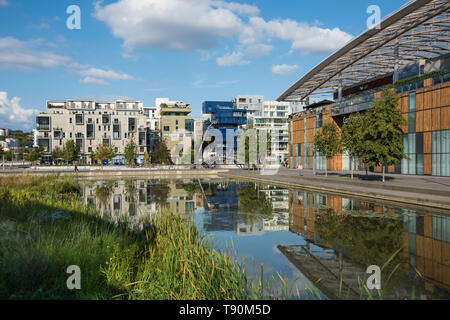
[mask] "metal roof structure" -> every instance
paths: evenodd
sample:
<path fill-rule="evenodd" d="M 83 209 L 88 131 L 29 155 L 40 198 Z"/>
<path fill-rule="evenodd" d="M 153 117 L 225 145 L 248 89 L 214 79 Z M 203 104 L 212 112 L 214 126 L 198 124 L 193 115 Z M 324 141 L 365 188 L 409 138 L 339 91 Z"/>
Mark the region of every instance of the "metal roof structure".
<path fill-rule="evenodd" d="M 277 101 L 304 101 L 309 96 L 323 96 L 331 94 L 342 88 L 348 87 L 389 73 L 421 59 L 432 59 L 448 53 L 450 48 L 450 0 L 416 0 L 408 3 L 381 21 L 379 28 L 375 27 L 364 32 L 327 58 L 305 75 L 279 97 Z"/>

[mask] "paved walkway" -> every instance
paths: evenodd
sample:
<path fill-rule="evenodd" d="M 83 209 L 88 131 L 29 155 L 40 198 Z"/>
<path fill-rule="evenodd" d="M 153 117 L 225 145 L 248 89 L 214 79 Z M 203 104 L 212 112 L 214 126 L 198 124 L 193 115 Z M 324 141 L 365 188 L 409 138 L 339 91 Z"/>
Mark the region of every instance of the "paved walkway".
<path fill-rule="evenodd" d="M 361 197 L 367 197 L 385 201 L 392 201 L 406 203 L 414 205 L 427 206 L 450 211 L 450 177 L 413 176 L 393 174 L 386 175 L 386 183 L 381 182 L 381 174 L 370 173 L 366 176 L 365 172 L 356 172 L 352 181 L 348 172 L 329 172 L 327 178 L 324 172 L 317 171 L 315 176 L 312 170 L 303 170 L 303 176 L 299 176 L 298 170 L 282 168 L 274 175 L 263 175 L 261 171 L 241 170 L 230 170 L 226 173 L 220 173 L 220 175 L 229 177 L 283 185 L 294 188 L 312 189 L 318 191 L 337 193 L 345 195 Z"/>

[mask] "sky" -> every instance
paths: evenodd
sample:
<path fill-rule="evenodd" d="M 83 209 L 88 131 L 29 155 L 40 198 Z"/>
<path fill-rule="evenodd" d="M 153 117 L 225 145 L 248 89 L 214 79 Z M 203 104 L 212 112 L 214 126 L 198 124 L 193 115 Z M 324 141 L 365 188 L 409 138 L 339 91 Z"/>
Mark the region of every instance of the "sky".
<path fill-rule="evenodd" d="M 35 116 L 40 112 L 45 112 L 45 100 L 87 99 L 109 101 L 120 99 L 143 101 L 144 106 L 154 106 L 155 97 L 164 97 L 191 103 L 193 118 L 200 118 L 202 101 L 229 101 L 237 94 L 264 95 L 266 100 L 274 100 L 306 73 L 328 56 L 367 29 L 368 7 L 377 4 L 383 18 L 406 4 L 408 0 L 316 0 L 251 0 L 247 1 L 199 0 L 40 0 L 0 0 L 0 128 L 29 130 L 35 127 Z M 76 11 L 69 10 L 75 4 L 80 10 L 80 28 L 73 28 L 77 21 Z"/>

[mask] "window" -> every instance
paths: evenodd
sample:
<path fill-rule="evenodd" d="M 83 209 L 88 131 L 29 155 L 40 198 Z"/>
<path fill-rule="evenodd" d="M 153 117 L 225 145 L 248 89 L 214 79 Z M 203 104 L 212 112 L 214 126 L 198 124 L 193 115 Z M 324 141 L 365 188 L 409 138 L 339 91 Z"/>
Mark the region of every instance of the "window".
<path fill-rule="evenodd" d="M 131 132 L 135 132 L 136 130 L 136 118 L 129 118 L 128 121 L 128 131 Z"/>
<path fill-rule="evenodd" d="M 443 130 L 441 131 L 436 131 L 432 132 L 432 175 L 441 176 L 450 176 L 450 130 Z"/>
<path fill-rule="evenodd" d="M 117 140 L 120 139 L 120 124 L 113 124 L 113 139 Z"/>
<path fill-rule="evenodd" d="M 94 139 L 95 137 L 95 131 L 94 124 L 89 124 L 89 122 L 86 126 L 86 135 L 87 139 Z"/>
<path fill-rule="evenodd" d="M 80 125 L 84 124 L 84 115 L 82 114 L 76 114 L 75 117 L 75 123 L 76 125 Z"/>
<path fill-rule="evenodd" d="M 235 111 L 237 112 L 233 112 L 233 117 L 242 117 L 243 116 L 242 112 L 239 112 Z"/>
<path fill-rule="evenodd" d="M 411 133 L 415 133 L 416 131 L 416 92 L 410 92 L 408 96 L 408 132 Z"/>
<path fill-rule="evenodd" d="M 164 126 L 163 130 L 168 132 L 169 130 L 170 132 L 170 126 Z"/>

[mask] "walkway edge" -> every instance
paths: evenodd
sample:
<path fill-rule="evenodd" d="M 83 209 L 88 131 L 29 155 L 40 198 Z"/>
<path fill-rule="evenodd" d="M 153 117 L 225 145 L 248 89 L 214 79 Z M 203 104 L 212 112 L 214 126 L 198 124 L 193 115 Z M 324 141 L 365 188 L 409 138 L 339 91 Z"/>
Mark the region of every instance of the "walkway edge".
<path fill-rule="evenodd" d="M 218 176 L 241 180 L 251 180 L 251 181 L 282 186 L 292 188 L 305 189 L 313 191 L 318 191 L 328 193 L 333 193 L 341 195 L 344 195 L 361 198 L 361 197 L 370 199 L 381 200 L 400 203 L 418 206 L 428 207 L 436 209 L 446 210 L 450 215 L 450 205 L 439 203 L 420 200 L 416 198 L 398 197 L 394 197 L 382 195 L 374 193 L 358 192 L 359 193 L 327 187 L 320 187 L 297 183 L 283 182 L 284 181 L 266 179 L 262 178 L 258 178 L 246 176 L 241 176 L 233 174 L 227 173 L 219 173 Z"/>

